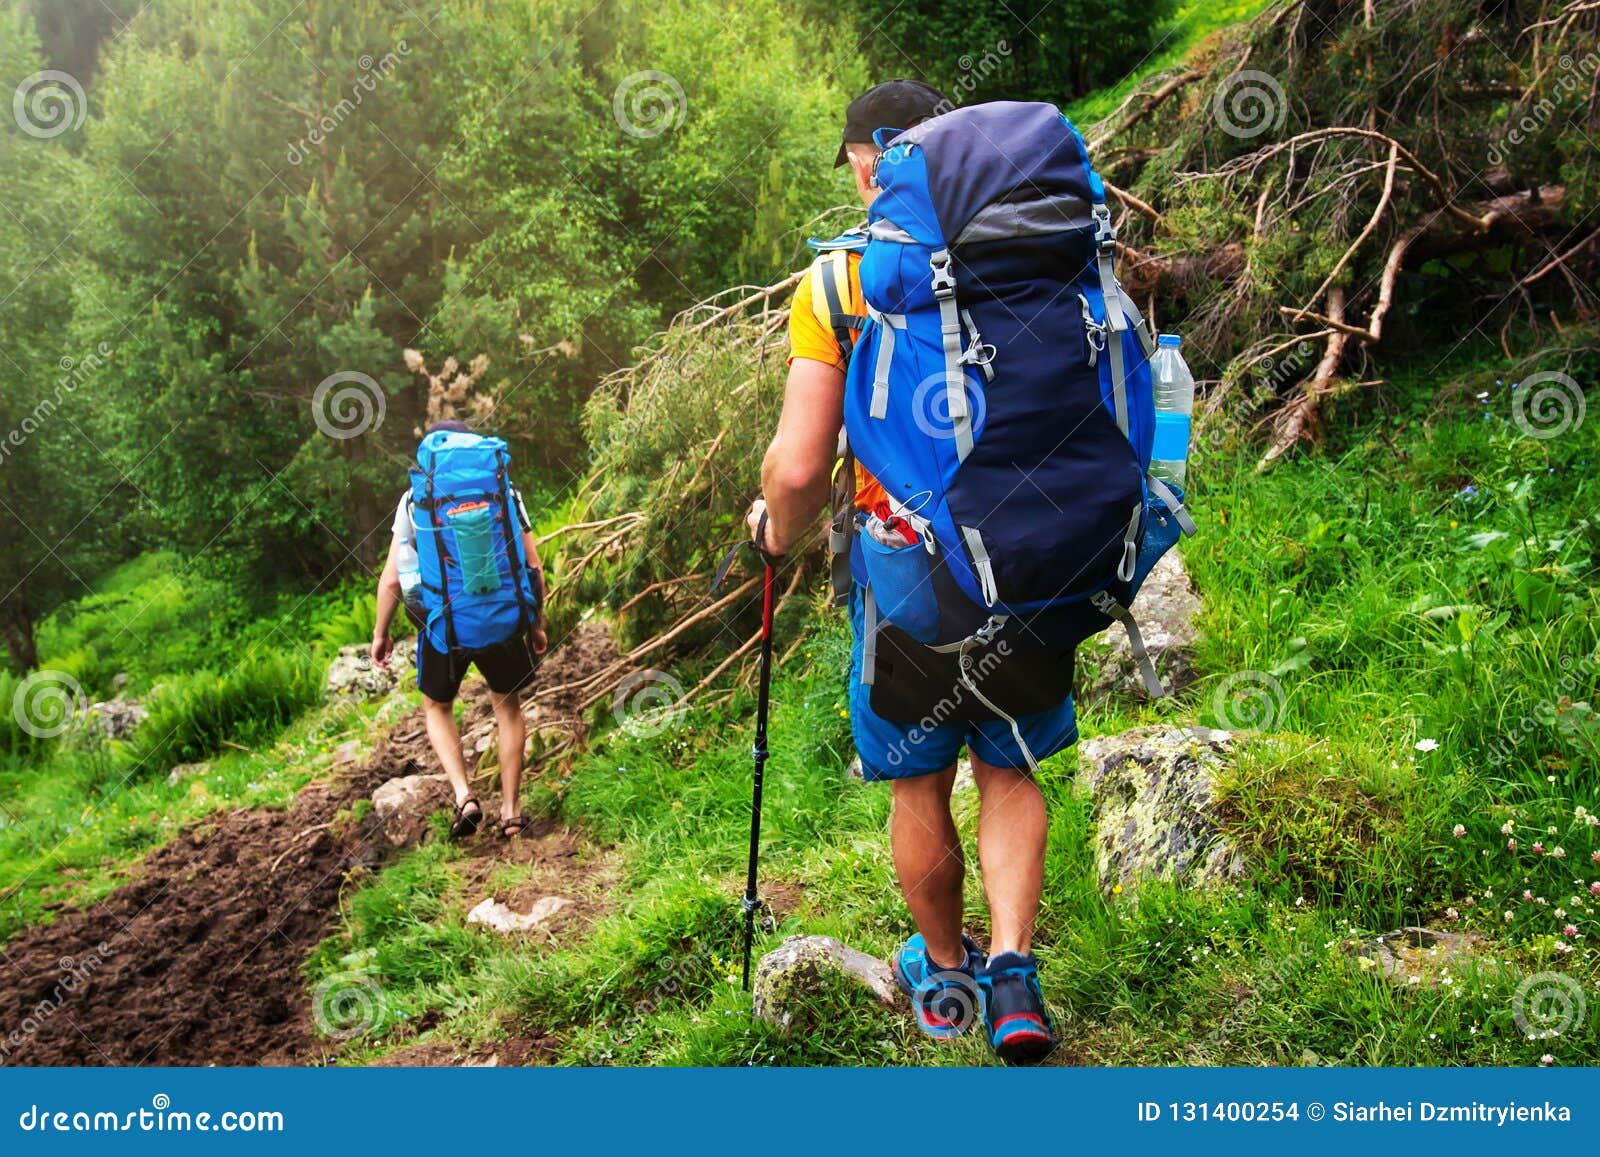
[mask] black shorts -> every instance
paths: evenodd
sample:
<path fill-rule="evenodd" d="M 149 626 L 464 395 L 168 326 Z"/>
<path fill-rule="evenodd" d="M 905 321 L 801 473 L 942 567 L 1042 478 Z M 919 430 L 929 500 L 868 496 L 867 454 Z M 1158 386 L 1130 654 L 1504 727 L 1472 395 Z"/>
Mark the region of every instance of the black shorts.
<path fill-rule="evenodd" d="M 480 649 L 459 651 L 453 656 L 439 652 L 428 642 L 426 632 L 420 632 L 418 638 L 417 663 L 417 687 L 425 696 L 438 702 L 454 702 L 469 667 L 475 665 L 493 693 L 504 695 L 523 690 L 531 684 L 541 657 L 534 653 L 526 633 L 503 643 Z"/>

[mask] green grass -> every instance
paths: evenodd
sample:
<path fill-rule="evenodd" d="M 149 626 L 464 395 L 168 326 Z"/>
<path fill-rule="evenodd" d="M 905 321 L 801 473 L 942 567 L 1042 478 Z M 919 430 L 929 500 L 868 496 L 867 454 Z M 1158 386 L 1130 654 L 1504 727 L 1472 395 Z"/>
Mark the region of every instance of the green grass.
<path fill-rule="evenodd" d="M 1238 885 L 1206 892 L 1151 881 L 1136 904 L 1103 898 L 1092 860 L 1091 802 L 1075 787 L 1072 753 L 1048 761 L 1042 778 L 1052 817 L 1038 951 L 1069 1059 L 1087 1064 L 1533 1064 L 1547 1051 L 1562 1065 L 1600 1062 L 1595 1033 L 1529 1041 L 1514 1021 L 1514 993 L 1528 974 L 1565 971 L 1592 990 L 1599 975 L 1594 810 L 1600 807 L 1592 722 L 1579 705 L 1594 698 L 1600 663 L 1561 683 L 1597 647 L 1595 541 L 1585 522 L 1600 496 L 1594 425 L 1545 442 L 1523 436 L 1509 421 L 1511 394 L 1471 360 L 1396 372 L 1380 406 L 1345 410 L 1337 440 L 1262 477 L 1250 458 L 1206 464 L 1196 503 L 1204 532 L 1185 552 L 1205 604 L 1199 683 L 1179 701 L 1084 710 L 1086 736 L 1158 719 L 1255 726 L 1260 732 L 1220 785 L 1224 818 L 1252 868 Z M 738 905 L 749 791 L 749 704 L 741 700 L 648 736 L 605 733 L 580 760 L 565 796 L 542 805 L 615 853 L 614 907 L 590 930 L 550 948 L 468 933 L 463 913 L 483 895 L 449 879 L 451 850 L 425 847 L 382 874 L 351 903 L 351 915 L 311 965 L 313 980 L 357 964 L 402 1012 L 356 1045 L 346 1059 L 362 1061 L 421 1035 L 469 1045 L 511 1034 L 536 1036 L 553 1063 L 693 1064 L 990 1063 L 980 1039 L 938 1047 L 846 991 L 819 993 L 789 1036 L 754 1023 L 737 985 Z M 839 617 L 811 607 L 808 642 L 776 676 L 763 860 L 769 891 L 793 902 L 767 943 L 792 932 L 829 933 L 884 956 L 913 930 L 895 885 L 886 832 L 888 792 L 845 779 L 850 748 L 842 696 L 847 636 Z M 1416 923 L 1480 932 L 1488 947 L 1440 985 L 1393 986 L 1346 948 L 1351 940 Z M 975 864 L 968 889 L 969 920 L 985 923 Z M 977 801 L 962 796 L 956 810 L 970 847 Z M 1530 593 L 1526 572 L 1549 584 Z"/>
<path fill-rule="evenodd" d="M 1272 0 L 1200 0 L 1180 5 L 1174 20 L 1158 34 L 1156 45 L 1144 63 L 1117 84 L 1093 92 L 1071 103 L 1064 111 L 1070 120 L 1081 128 L 1086 128 L 1105 118 L 1131 93 L 1152 76 L 1182 64 L 1201 42 L 1216 32 L 1252 18 L 1267 8 Z"/>

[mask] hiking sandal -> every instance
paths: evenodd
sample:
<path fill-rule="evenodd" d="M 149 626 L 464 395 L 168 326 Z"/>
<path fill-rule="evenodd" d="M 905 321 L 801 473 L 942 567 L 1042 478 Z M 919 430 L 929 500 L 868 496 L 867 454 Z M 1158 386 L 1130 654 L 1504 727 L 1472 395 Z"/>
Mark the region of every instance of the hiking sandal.
<path fill-rule="evenodd" d="M 507 840 L 519 838 L 532 826 L 532 820 L 525 814 L 518 814 L 517 816 L 507 819 L 503 819 L 500 824 L 501 838 Z"/>
<path fill-rule="evenodd" d="M 484 818 L 481 805 L 475 797 L 469 797 L 456 807 L 449 833 L 452 839 L 461 839 L 476 833 Z M 469 815 L 468 811 L 469 807 L 473 809 Z"/>

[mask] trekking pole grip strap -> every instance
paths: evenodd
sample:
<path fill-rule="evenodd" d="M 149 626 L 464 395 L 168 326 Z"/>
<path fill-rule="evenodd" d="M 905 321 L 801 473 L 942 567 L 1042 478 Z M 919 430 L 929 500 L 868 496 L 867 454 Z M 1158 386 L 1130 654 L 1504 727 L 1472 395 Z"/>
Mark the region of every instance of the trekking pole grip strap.
<path fill-rule="evenodd" d="M 732 545 L 723 557 L 714 574 L 711 590 L 713 595 L 721 586 L 741 550 L 748 548 L 755 550 L 767 567 L 775 568 L 781 564 L 782 556 L 771 554 L 764 550 L 760 544 L 764 539 L 769 516 L 764 509 L 759 518 L 755 532 L 750 539 L 742 540 Z"/>

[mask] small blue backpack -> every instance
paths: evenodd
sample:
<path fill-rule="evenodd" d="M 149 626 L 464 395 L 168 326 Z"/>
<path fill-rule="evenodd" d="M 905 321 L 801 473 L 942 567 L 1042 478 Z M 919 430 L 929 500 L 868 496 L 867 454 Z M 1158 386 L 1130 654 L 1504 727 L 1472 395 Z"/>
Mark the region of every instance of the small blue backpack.
<path fill-rule="evenodd" d="M 510 455 L 503 439 L 456 431 L 436 431 L 423 438 L 417 450 L 417 466 L 410 470 L 412 512 L 421 576 L 426 638 L 435 651 L 451 655 L 499 644 L 529 630 L 538 618 L 539 609 L 522 540 L 522 529 L 509 477 Z"/>
<path fill-rule="evenodd" d="M 871 686 L 874 711 L 894 721 L 925 719 L 931 697 L 965 686 L 975 718 L 1005 718 L 1047 709 L 1071 693 L 1076 645 L 1115 621 L 1123 621 L 1151 694 L 1163 693 L 1127 608 L 1152 565 L 1192 524 L 1175 490 L 1148 476 L 1155 425 L 1149 358 L 1155 345 L 1141 315 L 1113 277 L 1115 235 L 1103 186 L 1074 127 L 1049 103 L 993 102 L 956 109 L 903 132 L 885 131 L 859 273 L 869 318 L 849 356 L 844 413 L 849 450 L 887 490 L 891 512 L 916 530 L 918 546 L 889 546 L 866 532 L 849 542 L 852 575 L 865 601 L 863 682 Z"/>

